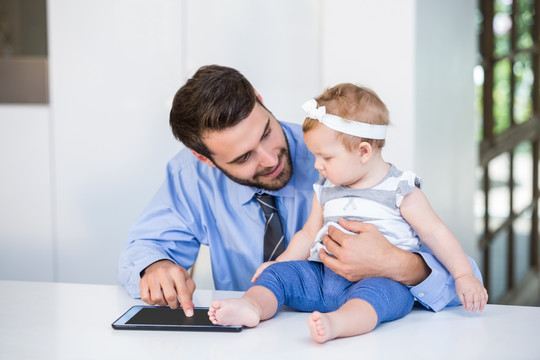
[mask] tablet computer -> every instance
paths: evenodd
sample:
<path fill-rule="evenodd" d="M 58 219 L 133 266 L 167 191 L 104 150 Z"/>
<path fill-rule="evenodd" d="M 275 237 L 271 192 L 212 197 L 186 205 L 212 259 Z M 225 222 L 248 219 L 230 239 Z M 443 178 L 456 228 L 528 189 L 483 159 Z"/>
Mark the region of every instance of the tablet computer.
<path fill-rule="evenodd" d="M 172 310 L 168 307 L 142 306 L 134 306 L 112 323 L 112 328 L 120 330 L 165 330 L 188 331 L 208 331 L 237 332 L 242 330 L 242 326 L 229 326 L 215 325 L 209 320 L 208 313 L 208 308 L 195 308 L 193 317 L 186 317 L 182 308 Z"/>

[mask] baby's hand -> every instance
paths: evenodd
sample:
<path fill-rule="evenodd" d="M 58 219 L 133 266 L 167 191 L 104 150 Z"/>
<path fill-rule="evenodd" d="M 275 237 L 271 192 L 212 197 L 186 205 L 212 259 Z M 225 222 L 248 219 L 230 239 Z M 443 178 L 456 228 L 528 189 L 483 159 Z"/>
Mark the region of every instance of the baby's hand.
<path fill-rule="evenodd" d="M 257 280 L 260 275 L 267 267 L 276 262 L 277 261 L 267 261 L 269 262 L 265 262 L 261 265 L 259 267 L 256 271 L 251 281 L 253 283 Z"/>
<path fill-rule="evenodd" d="M 486 290 L 478 279 L 472 275 L 465 275 L 455 279 L 456 291 L 463 305 L 466 310 L 474 312 L 478 310 L 483 311 L 486 304 L 488 300 L 488 294 Z"/>

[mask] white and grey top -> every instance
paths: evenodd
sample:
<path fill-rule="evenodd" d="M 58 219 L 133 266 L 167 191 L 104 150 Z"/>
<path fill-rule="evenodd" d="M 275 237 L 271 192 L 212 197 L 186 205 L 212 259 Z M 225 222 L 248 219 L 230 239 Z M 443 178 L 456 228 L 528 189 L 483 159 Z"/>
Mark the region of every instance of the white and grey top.
<path fill-rule="evenodd" d="M 332 225 L 338 227 L 343 231 L 348 232 L 336 223 L 341 218 L 374 224 L 383 235 L 394 245 L 407 251 L 418 250 L 420 246 L 420 242 L 416 233 L 409 224 L 402 216 L 399 208 L 405 196 L 413 191 L 414 187 L 422 188 L 422 180 L 410 171 L 402 171 L 392 165 L 383 180 L 373 187 L 364 189 L 355 189 L 344 186 L 336 186 L 327 179 L 322 177 L 313 186 L 319 202 L 323 208 L 324 225 L 317 235 L 311 248 L 309 260 L 320 261 L 318 254 L 320 249 L 325 247 L 322 243 L 322 236 L 327 233 L 328 226 Z"/>

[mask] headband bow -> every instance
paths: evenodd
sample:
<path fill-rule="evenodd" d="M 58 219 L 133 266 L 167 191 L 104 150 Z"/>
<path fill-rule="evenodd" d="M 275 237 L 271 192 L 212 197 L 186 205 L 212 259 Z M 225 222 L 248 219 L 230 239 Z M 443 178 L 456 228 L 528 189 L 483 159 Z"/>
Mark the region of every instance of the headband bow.
<path fill-rule="evenodd" d="M 308 117 L 314 119 L 321 121 L 322 121 L 323 116 L 326 114 L 326 110 L 325 106 L 317 107 L 317 103 L 315 99 L 311 99 L 303 104 L 303 109 L 308 113 Z"/>

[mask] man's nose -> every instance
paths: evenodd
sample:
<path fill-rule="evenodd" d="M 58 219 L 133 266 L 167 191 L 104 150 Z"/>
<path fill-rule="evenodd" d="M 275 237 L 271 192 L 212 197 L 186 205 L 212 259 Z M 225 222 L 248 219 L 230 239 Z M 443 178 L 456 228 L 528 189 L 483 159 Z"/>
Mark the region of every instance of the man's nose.
<path fill-rule="evenodd" d="M 260 165 L 264 167 L 271 167 L 276 165 L 278 161 L 278 157 L 276 153 L 271 149 L 267 149 L 262 146 L 261 145 L 260 155 L 259 160 L 260 158 Z"/>

